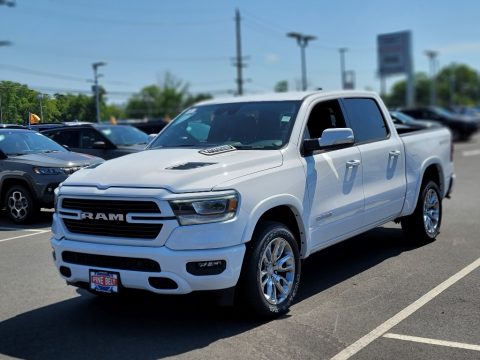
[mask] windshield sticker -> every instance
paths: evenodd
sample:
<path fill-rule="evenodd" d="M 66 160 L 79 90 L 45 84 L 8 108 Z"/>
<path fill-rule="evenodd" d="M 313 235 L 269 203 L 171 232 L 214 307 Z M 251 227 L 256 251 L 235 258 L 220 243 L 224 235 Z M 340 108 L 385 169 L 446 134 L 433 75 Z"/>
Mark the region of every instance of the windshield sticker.
<path fill-rule="evenodd" d="M 284 123 L 289 123 L 291 119 L 291 116 L 284 115 L 283 117 L 282 115 L 281 122 Z"/>

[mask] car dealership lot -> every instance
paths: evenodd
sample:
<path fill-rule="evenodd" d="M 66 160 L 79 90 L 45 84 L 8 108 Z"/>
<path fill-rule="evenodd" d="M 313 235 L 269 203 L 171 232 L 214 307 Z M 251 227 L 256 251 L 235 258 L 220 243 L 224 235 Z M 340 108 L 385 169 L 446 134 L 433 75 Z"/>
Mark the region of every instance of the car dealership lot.
<path fill-rule="evenodd" d="M 190 359 L 218 358 L 241 359 L 321 359 L 325 358 L 354 359 L 478 359 L 480 355 L 480 288 L 479 284 L 480 232 L 480 138 L 478 133 L 470 142 L 456 144 L 455 157 L 457 180 L 452 199 L 444 201 L 444 220 L 441 233 L 435 242 L 419 247 L 405 242 L 399 226 L 394 224 L 376 229 L 312 256 L 304 263 L 301 289 L 296 302 L 285 317 L 267 322 L 256 320 L 234 309 L 215 306 L 210 296 L 160 297 L 150 295 L 116 300 L 100 299 L 65 285 L 53 266 L 49 241 L 49 224 L 51 213 L 43 212 L 40 220 L 28 227 L 15 227 L 2 216 L 0 222 L 0 358 L 161 358 L 169 356 Z"/>

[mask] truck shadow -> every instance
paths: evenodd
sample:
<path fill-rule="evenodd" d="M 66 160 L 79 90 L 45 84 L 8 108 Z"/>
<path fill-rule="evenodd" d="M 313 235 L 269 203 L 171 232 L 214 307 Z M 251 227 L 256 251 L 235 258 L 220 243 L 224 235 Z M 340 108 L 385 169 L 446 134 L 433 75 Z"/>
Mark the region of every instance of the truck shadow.
<path fill-rule="evenodd" d="M 184 354 L 197 349 L 201 349 L 221 339 L 226 339 L 262 326 L 265 322 L 253 318 L 235 308 L 217 306 L 207 294 L 192 294 L 180 297 L 156 296 L 147 294 L 137 297 L 129 297 L 117 299 L 97 298 L 89 294 L 83 295 L 23 313 L 0 323 L 0 354 L 24 359 L 86 359 L 91 358 L 114 359 L 130 359 L 134 358 L 151 359 Z M 415 248 L 405 242 L 400 229 L 379 228 L 311 256 L 304 264 L 298 302 L 310 297 L 403 252 Z"/>

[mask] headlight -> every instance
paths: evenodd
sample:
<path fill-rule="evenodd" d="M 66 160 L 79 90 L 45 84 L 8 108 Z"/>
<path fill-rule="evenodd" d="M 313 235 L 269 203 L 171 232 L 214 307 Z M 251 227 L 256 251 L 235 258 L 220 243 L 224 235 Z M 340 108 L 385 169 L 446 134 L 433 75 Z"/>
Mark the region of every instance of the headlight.
<path fill-rule="evenodd" d="M 59 190 L 61 186 L 61 182 L 58 187 L 54 189 L 54 208 L 55 212 L 57 211 L 58 199 Z"/>
<path fill-rule="evenodd" d="M 181 225 L 190 225 L 224 221 L 232 219 L 236 213 L 238 205 L 238 195 L 229 195 L 224 197 L 199 199 L 179 200 L 170 201 L 171 207 L 178 220 Z"/>
<path fill-rule="evenodd" d="M 83 167 L 76 166 L 78 167 L 66 167 L 62 168 L 50 167 L 34 167 L 33 170 L 36 174 L 43 175 L 70 175 L 77 171 L 81 169 Z"/>
<path fill-rule="evenodd" d="M 65 174 L 65 170 L 63 168 L 47 167 L 34 167 L 33 170 L 36 174 L 45 175 L 56 175 Z"/>

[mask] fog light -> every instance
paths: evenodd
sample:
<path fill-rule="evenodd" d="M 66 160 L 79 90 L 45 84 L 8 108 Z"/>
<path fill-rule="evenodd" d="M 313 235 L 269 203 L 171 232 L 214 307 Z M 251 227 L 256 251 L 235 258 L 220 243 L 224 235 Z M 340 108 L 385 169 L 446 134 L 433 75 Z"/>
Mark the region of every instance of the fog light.
<path fill-rule="evenodd" d="M 65 266 L 61 266 L 59 270 L 60 272 L 63 276 L 68 278 L 71 277 L 71 272 L 70 268 L 69 268 Z"/>
<path fill-rule="evenodd" d="M 187 263 L 186 268 L 189 273 L 193 275 L 199 276 L 210 275 L 217 275 L 223 272 L 226 268 L 226 260 L 211 260 L 209 261 L 191 262 Z"/>

